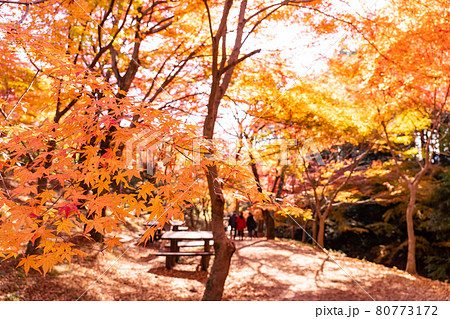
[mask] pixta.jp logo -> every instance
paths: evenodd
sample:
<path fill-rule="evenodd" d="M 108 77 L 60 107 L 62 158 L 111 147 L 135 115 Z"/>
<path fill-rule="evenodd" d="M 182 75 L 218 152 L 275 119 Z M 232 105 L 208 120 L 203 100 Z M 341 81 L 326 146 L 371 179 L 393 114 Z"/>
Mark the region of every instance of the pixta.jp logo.
<path fill-rule="evenodd" d="M 144 130 L 135 135 L 125 143 L 125 158 L 127 166 L 130 169 L 134 168 L 139 171 L 146 170 L 147 174 L 153 175 L 156 166 L 158 162 L 164 165 L 170 161 L 171 157 L 170 153 L 166 151 L 166 145 L 171 139 L 171 138 L 162 133 L 158 133 L 150 130 Z"/>

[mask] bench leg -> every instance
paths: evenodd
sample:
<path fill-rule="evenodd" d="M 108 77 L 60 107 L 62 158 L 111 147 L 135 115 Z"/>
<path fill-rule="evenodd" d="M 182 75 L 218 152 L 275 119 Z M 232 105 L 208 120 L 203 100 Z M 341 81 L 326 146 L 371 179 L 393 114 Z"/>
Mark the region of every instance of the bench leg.
<path fill-rule="evenodd" d="M 166 268 L 169 269 L 173 268 L 175 264 L 178 260 L 178 257 L 174 256 L 166 256 Z M 171 252 L 175 252 L 179 251 L 177 240 L 171 240 L 170 246 L 170 250 Z"/>
<path fill-rule="evenodd" d="M 173 261 L 174 257 L 172 256 L 166 256 L 166 269 L 172 269 L 174 265 L 174 259 Z"/>
<path fill-rule="evenodd" d="M 210 258 L 210 256 L 202 256 L 201 259 L 201 268 L 204 272 L 205 271 L 208 269 Z"/>

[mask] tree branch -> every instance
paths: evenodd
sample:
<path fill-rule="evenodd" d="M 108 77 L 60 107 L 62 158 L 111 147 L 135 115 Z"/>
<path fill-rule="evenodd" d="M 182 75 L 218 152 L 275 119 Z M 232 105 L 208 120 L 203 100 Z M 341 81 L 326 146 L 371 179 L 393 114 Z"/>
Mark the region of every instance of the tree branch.
<path fill-rule="evenodd" d="M 221 75 L 228 71 L 231 67 L 232 68 L 249 57 L 262 51 L 260 50 L 262 49 L 257 49 L 245 55 L 240 58 L 229 64 L 224 68 L 219 70 L 219 75 Z"/>
<path fill-rule="evenodd" d="M 122 24 L 121 25 L 116 32 L 111 38 L 110 42 L 104 47 L 102 47 L 89 65 L 88 68 L 92 70 L 100 58 L 113 44 L 118 35 L 121 31 L 126 23 L 126 19 L 130 11 L 133 0 L 130 0 L 129 4 L 125 13 Z"/>
<path fill-rule="evenodd" d="M 9 4 L 26 5 L 26 6 L 33 5 L 43 3 L 49 0 L 43 0 L 25 1 L 18 1 L 4 0 L 0 0 L 0 4 Z"/>
<path fill-rule="evenodd" d="M 28 14 L 30 9 L 30 5 L 28 5 L 30 4 L 26 5 L 26 9 L 24 14 L 23 15 L 20 20 L 15 23 L 14 22 L 14 26 L 17 26 L 21 24 L 25 19 Z"/>
<path fill-rule="evenodd" d="M 153 26 L 147 31 L 142 34 L 146 36 L 152 34 L 157 33 L 165 29 L 170 26 L 173 22 L 174 21 L 169 21 L 167 20 L 171 20 L 175 17 L 173 16 L 171 16 L 163 19 Z M 163 23 L 167 21 L 169 22 L 165 23 Z"/>

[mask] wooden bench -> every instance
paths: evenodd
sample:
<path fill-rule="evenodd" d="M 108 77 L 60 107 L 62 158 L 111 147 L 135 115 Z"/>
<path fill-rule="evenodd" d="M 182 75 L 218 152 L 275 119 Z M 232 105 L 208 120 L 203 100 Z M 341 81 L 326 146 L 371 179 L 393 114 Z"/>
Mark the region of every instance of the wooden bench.
<path fill-rule="evenodd" d="M 205 243 L 203 242 L 205 241 L 181 241 L 177 242 L 177 246 L 180 247 L 203 247 Z M 168 240 L 164 246 L 166 248 L 170 248 L 171 246 L 171 244 Z M 210 246 L 213 246 L 214 242 L 213 240 L 210 240 L 209 243 Z"/>
<path fill-rule="evenodd" d="M 207 257 L 214 255 L 214 251 L 186 251 L 180 252 L 164 251 L 160 251 L 156 253 L 156 256 L 165 256 L 166 258 L 166 269 L 170 269 L 174 266 L 173 263 L 169 257 L 193 256 L 202 256 L 201 263 L 201 269 L 205 271 L 207 270 L 209 263 L 209 258 Z"/>
<path fill-rule="evenodd" d="M 202 251 L 190 251 L 178 252 L 164 251 L 160 251 L 155 254 L 158 256 L 209 256 L 214 255 L 214 252 L 212 251 L 206 251 L 208 252 Z"/>
<path fill-rule="evenodd" d="M 212 231 L 171 231 L 163 234 L 162 238 L 164 241 L 162 248 L 164 248 L 168 244 L 169 251 L 163 250 L 157 252 L 157 256 L 166 256 L 166 268 L 171 269 L 176 263 L 178 258 L 182 256 L 201 256 L 201 270 L 207 270 L 208 268 L 210 257 L 215 254 L 211 249 L 214 243 Z M 183 247 L 204 247 L 203 251 L 179 251 Z"/>

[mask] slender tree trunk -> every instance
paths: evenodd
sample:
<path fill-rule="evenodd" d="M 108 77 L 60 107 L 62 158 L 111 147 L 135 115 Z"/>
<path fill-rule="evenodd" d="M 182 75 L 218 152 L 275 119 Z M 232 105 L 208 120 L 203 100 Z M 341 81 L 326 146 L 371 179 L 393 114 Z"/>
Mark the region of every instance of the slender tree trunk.
<path fill-rule="evenodd" d="M 319 232 L 317 241 L 320 246 L 320 247 L 324 248 L 324 242 L 325 226 L 325 222 L 328 217 L 330 212 L 332 208 L 332 204 L 334 200 L 334 199 L 335 198 L 331 199 L 328 205 L 328 206 L 323 214 L 318 213 L 319 221 Z M 336 192 L 335 195 L 337 194 Z"/>
<path fill-rule="evenodd" d="M 274 239 L 275 237 L 275 226 L 274 221 L 268 210 L 263 210 L 262 213 L 263 214 L 264 222 L 266 226 L 266 238 L 269 239 Z M 253 159 L 251 153 L 249 153 L 251 160 L 252 158 L 251 165 L 252 172 L 253 174 L 256 182 L 257 188 L 260 193 L 263 193 L 262 187 L 260 183 L 260 179 L 259 174 L 257 170 L 256 164 Z"/>
<path fill-rule="evenodd" d="M 234 47 L 229 55 L 227 54 L 226 45 L 227 23 L 228 17 L 233 4 L 233 0 L 225 0 L 221 20 L 215 35 L 212 26 L 212 22 L 209 8 L 208 1 L 204 1 L 208 17 L 211 34 L 212 48 L 212 80 L 208 103 L 208 112 L 205 119 L 203 127 L 203 137 L 207 139 L 212 139 L 214 135 L 214 129 L 220 104 L 231 81 L 234 71 L 235 66 L 243 60 L 239 59 L 240 51 L 243 41 L 244 28 L 246 23 L 245 14 L 247 4 L 247 0 L 242 0 L 240 6 Z M 215 257 L 211 272 L 208 278 L 203 296 L 203 300 L 221 300 L 223 293 L 224 286 L 229 270 L 231 258 L 235 250 L 235 246 L 232 240 L 227 237 L 225 231 L 223 223 L 225 202 L 221 184 L 218 180 L 218 172 L 216 164 L 210 164 L 206 169 L 209 192 L 212 209 L 212 227 L 214 238 Z M 257 50 L 245 56 L 248 57 L 260 51 Z M 221 42 L 223 50 L 220 51 Z M 219 63 L 219 55 L 221 56 Z"/>
<path fill-rule="evenodd" d="M 323 248 L 324 246 L 324 239 L 325 225 L 325 221 L 326 217 L 324 216 L 319 216 L 319 230 L 317 238 L 318 245 Z"/>
<path fill-rule="evenodd" d="M 258 235 L 258 237 L 260 233 L 263 233 L 264 219 L 264 215 L 262 216 L 263 218 L 259 218 L 258 221 L 257 229 Z M 263 214 L 263 212 L 260 213 Z"/>
<path fill-rule="evenodd" d="M 235 199 L 235 210 L 234 210 L 237 215 L 239 215 L 239 213 L 240 203 L 238 199 Z"/>
<path fill-rule="evenodd" d="M 303 242 L 301 243 L 305 243 L 306 239 L 306 232 L 308 221 L 307 219 L 303 224 L 302 239 L 301 241 Z"/>
<path fill-rule="evenodd" d="M 313 245 L 315 245 L 317 241 L 318 237 L 317 231 L 318 227 L 319 218 L 320 212 L 320 204 L 316 199 L 316 202 L 314 214 L 314 218 L 312 228 Z"/>
<path fill-rule="evenodd" d="M 89 233 L 92 239 L 96 242 L 103 242 L 104 237 L 101 233 L 97 232 L 94 228 Z M 91 187 L 83 182 L 81 182 L 79 187 L 83 188 L 83 195 L 87 195 L 91 189 Z M 78 209 L 82 209 L 83 204 L 85 201 L 83 198 L 81 201 L 80 199 L 80 204 L 78 205 Z M 95 217 L 94 213 L 90 215 L 86 215 L 86 218 L 89 219 L 93 220 Z M 105 209 L 106 208 L 102 209 L 102 217 L 106 217 L 106 211 Z M 81 157 L 80 159 L 80 163 L 85 161 L 85 157 Z M 93 189 L 91 193 L 96 194 L 97 193 L 95 189 Z M 87 225 L 84 225 L 84 230 L 86 229 Z"/>
<path fill-rule="evenodd" d="M 318 219 L 317 214 L 316 214 L 313 221 L 312 229 L 313 245 L 315 245 L 315 241 L 317 241 L 317 233 L 318 223 Z"/>
<path fill-rule="evenodd" d="M 268 210 L 264 210 L 263 212 L 265 224 L 266 226 L 266 238 L 270 240 L 276 239 L 275 238 L 275 223 L 273 218 Z"/>
<path fill-rule="evenodd" d="M 212 228 L 214 239 L 214 246 L 215 256 L 211 272 L 207 280 L 206 286 L 203 297 L 203 300 L 221 300 L 226 279 L 228 275 L 230 266 L 231 258 L 235 250 L 234 242 L 227 237 L 223 226 L 224 210 L 224 199 L 221 186 L 217 179 L 217 167 L 214 165 L 207 167 L 207 179 L 212 209 Z"/>
<path fill-rule="evenodd" d="M 204 216 L 205 228 L 205 229 L 210 231 L 211 229 L 210 225 L 210 221 L 208 217 L 209 204 L 210 203 L 206 202 L 202 205 L 202 211 Z"/>
<path fill-rule="evenodd" d="M 196 225 L 196 221 L 195 216 L 199 216 L 199 212 L 195 206 L 189 210 L 190 222 L 191 229 L 194 230 L 197 228 Z"/>
<path fill-rule="evenodd" d="M 207 281 L 203 297 L 203 300 L 222 300 L 224 285 L 229 272 L 231 258 L 235 250 L 234 242 L 226 236 L 224 225 L 224 211 L 225 201 L 221 184 L 218 179 L 218 170 L 216 164 L 212 163 L 206 167 L 206 175 L 211 203 L 212 221 L 212 228 L 214 240 L 214 247 L 215 255 L 212 269 Z M 215 72 L 213 83 L 208 104 L 208 113 L 205 119 L 203 127 L 203 136 L 207 139 L 212 139 L 214 135 L 214 129 L 220 103 L 226 88 L 219 87 L 219 84 L 216 72 Z M 213 154 L 213 149 L 210 154 Z"/>
<path fill-rule="evenodd" d="M 416 200 L 418 184 L 412 183 L 414 184 L 409 185 L 410 194 L 406 214 L 406 218 L 408 241 L 408 253 L 407 258 L 406 271 L 411 274 L 417 274 L 416 265 L 416 258 L 415 254 L 416 248 L 416 240 L 414 230 L 414 220 L 413 220 L 415 204 Z"/>
<path fill-rule="evenodd" d="M 39 245 L 41 241 L 41 239 L 39 236 L 34 242 L 34 243 L 31 241 L 28 242 L 26 248 L 25 255 L 33 255 L 37 253 L 37 248 Z"/>
<path fill-rule="evenodd" d="M 275 200 L 279 203 L 283 202 L 282 201 L 281 197 L 285 180 L 286 173 L 287 169 L 287 165 L 284 165 L 281 170 L 280 175 L 278 182 L 276 196 Z M 270 213 L 268 214 L 267 227 L 267 239 L 274 239 L 275 237 L 275 223 L 274 219 Z"/>
<path fill-rule="evenodd" d="M 203 300 L 221 300 L 226 279 L 228 275 L 230 266 L 231 258 L 235 250 L 234 242 L 226 236 L 226 234 L 223 223 L 224 219 L 224 209 L 225 201 L 221 184 L 218 179 L 218 170 L 216 164 L 211 164 L 206 167 L 206 175 L 211 203 L 212 219 L 212 228 L 214 240 L 214 246 L 215 256 L 211 272 L 208 278 L 203 296 Z M 215 100 L 213 107 L 209 107 L 209 111 L 204 124 L 204 138 L 212 139 L 214 132 L 214 126 L 217 115 L 217 110 L 221 100 Z"/>
<path fill-rule="evenodd" d="M 409 191 L 409 200 L 406 213 L 406 221 L 408 240 L 408 249 L 406 271 L 411 274 L 417 274 L 415 250 L 416 246 L 416 240 L 414 232 L 414 211 L 418 187 L 421 179 L 430 167 L 433 152 L 430 152 L 430 147 L 432 140 L 433 132 L 431 131 L 425 142 L 425 153 L 423 156 L 425 160 L 425 164 L 415 176 L 412 183 L 407 176 L 403 174 L 400 168 L 399 161 L 394 151 L 394 147 L 390 141 L 385 122 L 383 123 L 383 127 L 387 144 L 395 162 L 395 166 L 399 175 L 407 184 Z M 433 124 L 432 130 L 439 129 L 440 124 L 434 123 Z"/>

